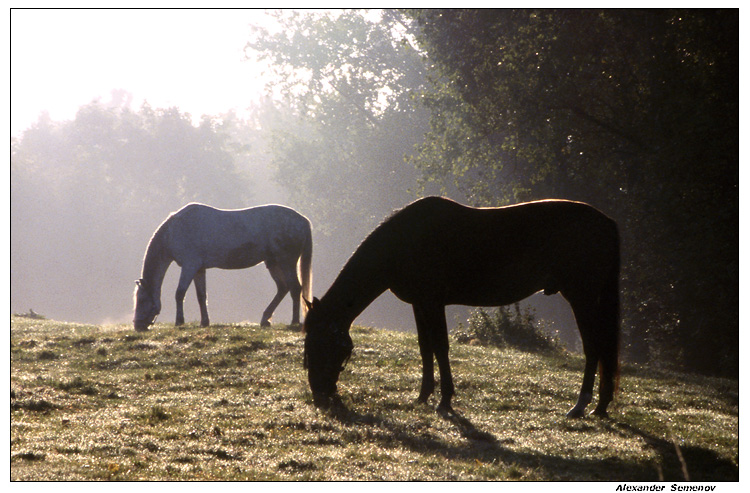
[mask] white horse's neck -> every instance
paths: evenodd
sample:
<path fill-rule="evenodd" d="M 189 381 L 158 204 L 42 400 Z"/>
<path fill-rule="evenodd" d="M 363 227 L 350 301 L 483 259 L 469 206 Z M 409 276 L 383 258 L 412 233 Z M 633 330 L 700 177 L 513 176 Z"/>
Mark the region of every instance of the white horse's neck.
<path fill-rule="evenodd" d="M 164 228 L 159 228 L 150 241 L 145 254 L 141 275 L 143 282 L 159 300 L 160 298 L 161 288 L 167 271 L 169 266 L 173 260 L 167 251 L 164 235 Z"/>

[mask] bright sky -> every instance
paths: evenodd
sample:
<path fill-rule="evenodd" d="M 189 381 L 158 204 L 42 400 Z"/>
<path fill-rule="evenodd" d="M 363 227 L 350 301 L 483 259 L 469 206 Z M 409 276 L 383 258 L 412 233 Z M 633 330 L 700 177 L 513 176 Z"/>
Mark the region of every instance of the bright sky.
<path fill-rule="evenodd" d="M 109 102 L 112 89 L 122 89 L 134 95 L 133 106 L 136 110 L 145 99 L 154 109 L 174 106 L 198 119 L 203 114 L 218 114 L 234 108 L 240 114 L 257 99 L 263 87 L 260 77 L 263 68 L 250 61 L 244 61 L 243 48 L 249 38 L 249 24 L 262 23 L 266 14 L 261 10 L 92 10 L 69 9 L 57 10 L 13 9 L 11 13 L 11 135 L 16 136 L 35 122 L 43 111 L 47 111 L 53 120 L 73 119 L 78 108 L 98 98 Z"/>

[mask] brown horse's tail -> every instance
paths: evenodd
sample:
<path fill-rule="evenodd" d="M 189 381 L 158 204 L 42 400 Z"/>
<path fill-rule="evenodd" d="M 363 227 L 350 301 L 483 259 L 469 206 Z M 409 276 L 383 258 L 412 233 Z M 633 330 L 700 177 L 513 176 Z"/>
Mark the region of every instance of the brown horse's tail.
<path fill-rule="evenodd" d="M 613 394 L 618 391 L 620 366 L 619 361 L 620 339 L 620 303 L 619 288 L 620 266 L 620 244 L 619 235 L 615 225 L 614 234 L 614 246 L 609 264 L 604 286 L 599 302 L 599 309 L 601 328 L 599 339 L 600 375 L 607 380 L 611 379 L 613 387 Z"/>
<path fill-rule="evenodd" d="M 308 221 L 308 226 L 306 229 L 302 253 L 299 262 L 299 270 L 301 286 L 301 306 L 303 316 L 307 314 L 308 304 L 312 302 L 312 255 L 313 245 L 311 227 Z"/>

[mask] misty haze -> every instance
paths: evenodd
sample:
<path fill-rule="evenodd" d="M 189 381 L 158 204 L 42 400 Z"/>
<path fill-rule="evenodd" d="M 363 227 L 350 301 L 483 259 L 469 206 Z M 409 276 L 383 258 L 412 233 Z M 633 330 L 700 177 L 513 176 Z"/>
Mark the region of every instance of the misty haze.
<path fill-rule="evenodd" d="M 623 245 L 622 307 L 624 355 L 633 360 L 689 367 L 712 374 L 734 374 L 737 367 L 738 198 L 736 40 L 725 26 L 737 20 L 730 12 L 707 14 L 707 25 L 692 19 L 705 15 L 693 10 L 678 23 L 670 12 L 607 12 L 623 32 L 640 34 L 661 23 L 671 32 L 658 44 L 609 34 L 609 22 L 583 11 L 546 11 L 550 25 L 536 24 L 542 14 L 531 11 L 462 11 L 452 17 L 433 11 L 273 12 L 235 36 L 243 40 L 229 48 L 245 55 L 241 63 L 263 68 L 265 86 L 255 99 L 213 114 L 196 114 L 186 102 L 161 106 L 135 97 L 128 86 L 118 85 L 81 103 L 69 118 L 55 118 L 43 109 L 11 141 L 11 312 L 35 312 L 51 319 L 94 324 L 132 324 L 133 294 L 148 241 L 162 220 L 191 201 L 231 210 L 267 204 L 288 205 L 310 219 L 313 229 L 313 295 L 322 296 L 359 243 L 389 214 L 424 195 L 442 195 L 472 206 L 496 206 L 543 198 L 564 198 L 589 202 L 619 222 Z M 207 271 L 208 301 L 211 323 L 258 322 L 276 287 L 263 264 L 248 269 Z M 581 346 L 568 303 L 559 296 L 536 295 L 529 299 L 537 320 L 575 351 Z M 412 308 L 387 292 L 360 315 L 357 324 L 414 331 Z M 159 322 L 173 323 L 179 267 L 173 263 L 163 284 Z M 221 93 L 221 73 L 212 73 L 197 90 L 203 97 Z M 201 319 L 192 285 L 184 300 L 186 322 Z M 451 329 L 468 322 L 469 308 L 449 307 L 447 319 Z M 291 301 L 287 295 L 275 312 L 274 323 L 290 323 Z M 175 51 L 173 40 L 149 47 L 168 61 Z M 540 47 L 520 27 L 528 24 L 539 30 Z M 13 78 L 11 112 L 19 112 L 13 93 L 25 81 Z M 459 36 L 459 32 L 478 32 L 475 45 Z M 703 46 L 704 58 L 691 58 L 692 45 Z M 708 346 L 720 355 L 715 361 L 704 358 Z M 651 92 L 638 89 L 658 79 Z M 508 44 L 519 47 L 516 54 L 503 49 Z M 570 67 L 580 63 L 580 80 Z M 683 41 L 691 47 L 673 49 Z M 160 76 L 142 73 L 143 80 Z"/>

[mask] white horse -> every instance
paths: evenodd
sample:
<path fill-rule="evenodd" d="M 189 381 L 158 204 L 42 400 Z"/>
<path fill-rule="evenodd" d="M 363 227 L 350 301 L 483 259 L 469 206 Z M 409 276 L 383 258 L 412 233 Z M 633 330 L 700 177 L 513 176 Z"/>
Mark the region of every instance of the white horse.
<path fill-rule="evenodd" d="M 133 323 L 136 331 L 144 331 L 153 324 L 161 309 L 161 287 L 168 268 L 174 260 L 182 269 L 175 296 L 176 304 L 176 326 L 184 323 L 183 300 L 190 283 L 194 281 L 201 314 L 201 326 L 209 326 L 209 320 L 206 303 L 206 268 L 234 269 L 245 269 L 264 262 L 277 286 L 277 293 L 262 315 L 261 326 L 269 326 L 272 314 L 285 295 L 290 291 L 293 303 L 292 324 L 299 324 L 300 305 L 306 312 L 306 305 L 300 303 L 300 298 L 311 299 L 312 281 L 312 238 L 310 221 L 291 208 L 277 205 L 269 205 L 237 210 L 223 210 L 192 202 L 171 215 L 157 228 L 148 245 L 143 262 L 141 278 L 136 281 L 134 317 Z"/>

